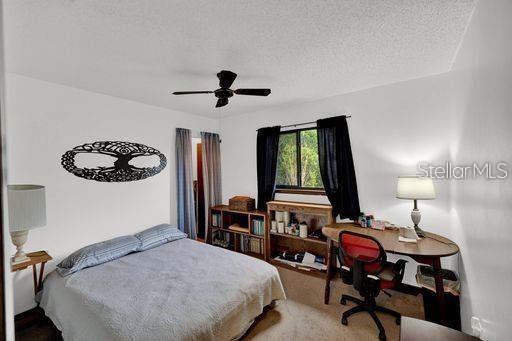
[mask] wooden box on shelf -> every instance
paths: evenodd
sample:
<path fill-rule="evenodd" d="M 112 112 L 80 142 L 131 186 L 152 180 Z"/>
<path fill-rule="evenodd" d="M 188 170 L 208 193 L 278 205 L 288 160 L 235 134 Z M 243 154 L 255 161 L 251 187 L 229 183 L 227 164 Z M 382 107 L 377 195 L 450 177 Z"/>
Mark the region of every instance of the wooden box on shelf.
<path fill-rule="evenodd" d="M 267 215 L 265 211 L 253 210 L 248 211 L 234 210 L 227 205 L 220 205 L 209 208 L 209 222 L 207 243 L 215 245 L 252 256 L 264 260 L 268 260 L 267 249 L 268 228 L 267 227 Z"/>
<path fill-rule="evenodd" d="M 274 259 L 280 253 L 284 251 L 297 252 L 308 252 L 318 256 L 322 256 L 327 260 L 327 246 L 326 241 L 321 232 L 322 227 L 333 222 L 332 213 L 332 208 L 330 205 L 307 203 L 280 201 L 271 201 L 267 203 L 267 213 L 270 227 L 270 222 L 276 219 L 276 212 L 289 212 L 300 223 L 305 222 L 308 228 L 307 237 L 303 238 L 295 235 L 275 232 L 271 232 L 269 227 L 269 238 L 267 242 L 267 252 L 270 263 L 293 270 L 319 277 L 325 278 L 326 272 L 321 270 L 311 269 L 306 270 L 304 267 L 295 267 Z"/>
<path fill-rule="evenodd" d="M 235 196 L 230 199 L 229 200 L 229 209 L 232 210 L 247 212 L 252 211 L 255 209 L 255 199 L 245 196 Z"/>

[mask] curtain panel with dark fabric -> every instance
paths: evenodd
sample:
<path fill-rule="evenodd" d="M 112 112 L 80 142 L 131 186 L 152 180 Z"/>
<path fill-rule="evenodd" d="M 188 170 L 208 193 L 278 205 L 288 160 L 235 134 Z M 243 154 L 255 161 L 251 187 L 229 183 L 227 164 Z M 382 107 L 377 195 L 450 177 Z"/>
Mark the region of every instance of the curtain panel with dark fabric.
<path fill-rule="evenodd" d="M 202 156 L 203 178 L 204 190 L 205 222 L 208 223 L 209 219 L 209 207 L 219 205 L 223 202 L 222 201 L 221 170 L 220 141 L 219 135 L 215 133 L 201 132 Z M 205 229 L 205 239 L 207 238 L 208 228 Z"/>
<path fill-rule="evenodd" d="M 326 194 L 333 208 L 333 216 L 335 217 L 356 219 L 360 212 L 356 179 L 347 122 L 345 116 L 317 120 L 319 165 L 321 176 Z"/>
<path fill-rule="evenodd" d="M 176 128 L 176 134 L 175 146 L 176 156 L 176 180 L 177 200 L 178 222 L 178 228 L 185 233 L 192 239 L 197 239 L 197 237 L 194 197 L 193 180 L 192 142 L 191 135 L 189 129 Z"/>
<path fill-rule="evenodd" d="M 280 126 L 275 126 L 259 129 L 257 135 L 257 173 L 258 195 L 257 207 L 261 210 L 266 210 L 266 203 L 274 199 L 277 168 L 278 151 L 280 132 Z"/>

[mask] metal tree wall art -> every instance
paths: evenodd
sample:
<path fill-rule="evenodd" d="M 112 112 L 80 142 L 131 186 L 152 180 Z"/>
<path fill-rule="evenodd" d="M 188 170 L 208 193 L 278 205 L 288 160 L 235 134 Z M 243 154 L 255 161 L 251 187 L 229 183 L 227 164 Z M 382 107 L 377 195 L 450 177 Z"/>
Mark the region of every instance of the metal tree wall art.
<path fill-rule="evenodd" d="M 99 141 L 91 143 L 87 143 L 76 147 L 68 151 L 62 155 L 61 162 L 62 166 L 69 172 L 79 177 L 102 182 L 124 182 L 140 180 L 150 177 L 157 174 L 165 168 L 167 161 L 165 156 L 157 150 L 151 147 L 141 144 L 129 142 L 117 141 Z M 111 166 L 100 166 L 92 168 L 80 168 L 75 165 L 75 156 L 80 153 L 93 153 L 107 155 L 111 156 L 116 159 Z M 153 155 L 159 156 L 160 162 L 158 166 L 141 168 L 134 166 L 129 163 L 133 158 L 144 156 L 151 156 Z"/>

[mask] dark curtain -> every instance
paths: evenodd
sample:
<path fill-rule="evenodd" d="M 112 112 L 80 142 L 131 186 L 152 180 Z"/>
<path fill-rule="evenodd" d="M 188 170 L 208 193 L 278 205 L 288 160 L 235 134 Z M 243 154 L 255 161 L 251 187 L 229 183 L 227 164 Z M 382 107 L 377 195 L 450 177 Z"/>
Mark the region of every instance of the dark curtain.
<path fill-rule="evenodd" d="M 317 120 L 319 165 L 321 176 L 326 194 L 333 208 L 333 217 L 340 215 L 340 218 L 345 218 L 356 219 L 360 212 L 358 193 L 348 128 L 345 116 Z"/>
<path fill-rule="evenodd" d="M 258 194 L 258 200 L 257 205 L 258 209 L 266 211 L 266 203 L 274 199 L 277 168 L 278 149 L 279 145 L 280 126 L 276 126 L 259 129 L 257 135 L 257 172 Z"/>

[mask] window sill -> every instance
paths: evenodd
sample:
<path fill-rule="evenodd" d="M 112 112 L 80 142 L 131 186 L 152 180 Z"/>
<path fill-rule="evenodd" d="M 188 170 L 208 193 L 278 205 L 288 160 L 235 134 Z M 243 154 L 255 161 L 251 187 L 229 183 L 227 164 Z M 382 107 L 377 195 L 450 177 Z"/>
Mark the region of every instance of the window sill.
<path fill-rule="evenodd" d="M 321 189 L 293 189 L 281 188 L 277 188 L 275 192 L 276 193 L 290 194 L 307 195 L 320 195 L 325 196 L 325 190 Z"/>

